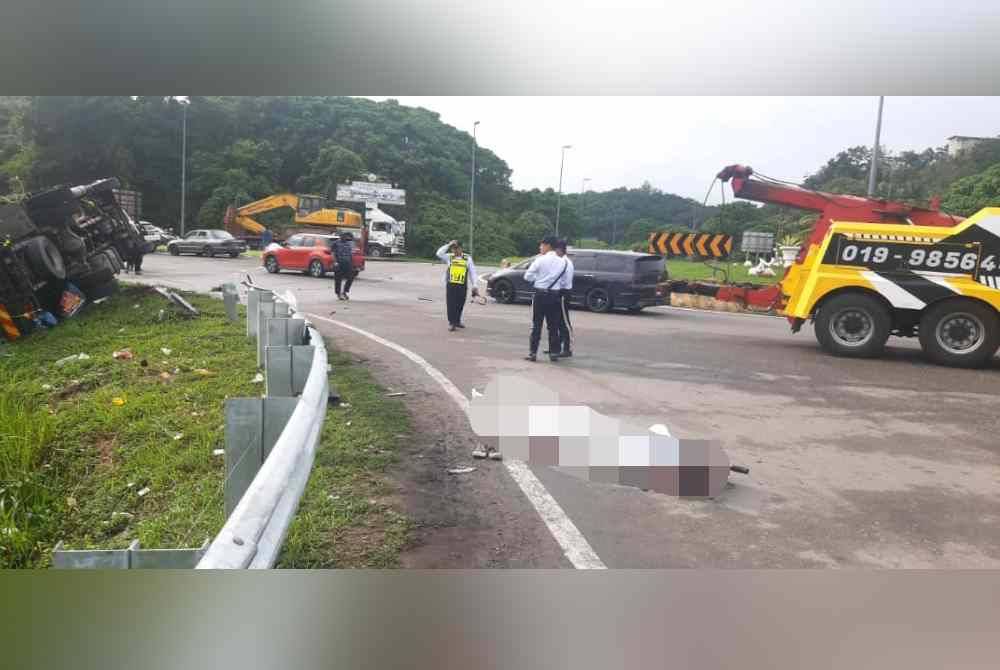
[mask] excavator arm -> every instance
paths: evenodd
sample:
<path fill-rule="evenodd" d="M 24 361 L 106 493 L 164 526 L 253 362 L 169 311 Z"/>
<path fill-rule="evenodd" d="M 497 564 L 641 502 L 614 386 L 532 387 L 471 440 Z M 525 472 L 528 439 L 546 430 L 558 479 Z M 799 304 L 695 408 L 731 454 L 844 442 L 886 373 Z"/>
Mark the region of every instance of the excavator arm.
<path fill-rule="evenodd" d="M 253 219 L 253 216 L 286 207 L 292 208 L 297 210 L 300 198 L 295 194 L 284 193 L 267 197 L 237 208 L 230 207 L 226 214 L 225 225 L 232 232 L 234 227 L 241 229 L 254 235 L 260 235 L 265 231 L 265 227 Z"/>

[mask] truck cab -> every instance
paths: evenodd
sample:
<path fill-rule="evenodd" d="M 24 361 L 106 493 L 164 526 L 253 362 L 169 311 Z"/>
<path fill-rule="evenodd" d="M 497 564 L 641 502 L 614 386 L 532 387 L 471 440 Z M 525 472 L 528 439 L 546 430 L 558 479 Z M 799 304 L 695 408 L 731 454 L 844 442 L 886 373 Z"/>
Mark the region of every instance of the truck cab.
<path fill-rule="evenodd" d="M 399 221 L 377 207 L 373 202 L 366 207 L 366 223 L 368 230 L 367 255 L 374 257 L 405 255 L 405 222 Z"/>

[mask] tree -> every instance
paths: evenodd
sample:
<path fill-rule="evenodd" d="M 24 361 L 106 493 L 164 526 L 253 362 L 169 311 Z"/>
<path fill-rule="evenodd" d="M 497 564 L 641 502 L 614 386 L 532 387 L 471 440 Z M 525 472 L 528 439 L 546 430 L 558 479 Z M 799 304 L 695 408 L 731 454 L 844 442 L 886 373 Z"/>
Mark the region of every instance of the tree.
<path fill-rule="evenodd" d="M 509 235 L 516 248 L 516 255 L 523 256 L 529 256 L 537 253 L 538 243 L 541 238 L 553 232 L 553 224 L 545 215 L 534 211 L 521 213 L 510 228 Z"/>
<path fill-rule="evenodd" d="M 330 202 L 336 200 L 336 185 L 342 183 L 347 183 L 350 179 L 358 177 L 366 171 L 363 159 L 356 153 L 332 141 L 328 140 L 322 144 L 316 157 L 310 164 L 308 174 L 298 179 L 298 190 L 324 194 Z"/>
<path fill-rule="evenodd" d="M 960 179 L 953 184 L 942 199 L 942 208 L 947 211 L 964 216 L 970 216 L 985 207 L 994 206 L 1000 206 L 1000 162 L 978 174 Z"/>

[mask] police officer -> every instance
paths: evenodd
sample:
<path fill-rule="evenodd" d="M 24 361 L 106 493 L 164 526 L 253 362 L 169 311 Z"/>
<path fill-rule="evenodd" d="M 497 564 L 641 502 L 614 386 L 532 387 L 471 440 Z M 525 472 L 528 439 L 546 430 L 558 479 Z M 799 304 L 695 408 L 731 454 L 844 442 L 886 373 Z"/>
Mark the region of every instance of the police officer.
<path fill-rule="evenodd" d="M 353 265 L 353 233 L 346 231 L 341 234 L 340 239 L 335 241 L 333 245 L 335 264 L 334 276 L 336 293 L 339 300 L 349 300 L 349 292 L 355 276 Z"/>
<path fill-rule="evenodd" d="M 572 326 L 570 321 L 568 308 L 571 291 L 573 284 L 574 267 L 572 261 L 566 256 L 567 250 L 567 243 L 565 239 L 559 239 L 555 247 L 556 255 L 565 259 L 568 265 L 566 271 L 559 283 L 560 303 L 559 324 L 558 328 L 559 340 L 561 349 L 556 352 L 560 357 L 572 357 L 571 342 Z M 551 355 L 551 350 L 544 352 Z"/>
<path fill-rule="evenodd" d="M 535 361 L 541 334 L 541 326 L 544 319 L 548 331 L 549 357 L 553 363 L 559 360 L 560 343 L 558 330 L 560 317 L 560 288 L 562 280 L 569 268 L 569 260 L 558 256 L 554 250 L 559 240 L 553 236 L 547 236 L 539 242 L 540 255 L 535 258 L 525 273 L 524 279 L 532 283 L 534 290 L 532 305 L 532 328 L 529 340 L 529 354 L 525 360 Z"/>
<path fill-rule="evenodd" d="M 472 287 L 472 296 L 478 296 L 477 279 L 477 273 L 471 256 L 464 254 L 461 244 L 455 239 L 438 248 L 436 256 L 447 264 L 446 280 L 446 301 L 449 324 L 449 331 L 453 331 L 457 328 L 465 328 L 461 319 L 470 283 Z"/>

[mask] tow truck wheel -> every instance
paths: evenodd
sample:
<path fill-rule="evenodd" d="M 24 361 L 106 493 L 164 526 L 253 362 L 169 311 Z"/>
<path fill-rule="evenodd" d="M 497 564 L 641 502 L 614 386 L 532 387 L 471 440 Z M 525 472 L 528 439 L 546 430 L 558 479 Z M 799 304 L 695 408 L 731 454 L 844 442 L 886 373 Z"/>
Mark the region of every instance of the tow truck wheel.
<path fill-rule="evenodd" d="M 836 296 L 821 305 L 815 320 L 815 332 L 817 339 L 825 351 L 838 356 L 866 358 L 878 357 L 882 354 L 891 329 L 891 316 L 887 307 L 875 297 L 861 293 L 848 293 Z"/>
<path fill-rule="evenodd" d="M 936 304 L 927 309 L 921 319 L 918 334 L 922 349 L 927 357 L 939 364 L 956 367 L 981 367 L 991 359 L 1000 345 L 1000 319 L 992 308 L 976 301 L 964 299 L 953 299 Z"/>

